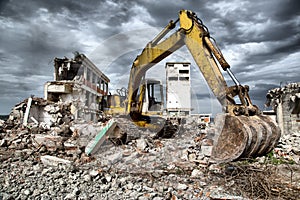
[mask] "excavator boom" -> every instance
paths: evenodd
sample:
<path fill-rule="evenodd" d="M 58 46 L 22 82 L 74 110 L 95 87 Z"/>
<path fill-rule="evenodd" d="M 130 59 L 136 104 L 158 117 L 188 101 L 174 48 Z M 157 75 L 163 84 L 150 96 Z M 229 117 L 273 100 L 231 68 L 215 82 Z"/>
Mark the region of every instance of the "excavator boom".
<path fill-rule="evenodd" d="M 222 162 L 236 160 L 245 157 L 253 157 L 268 153 L 278 142 L 280 135 L 280 131 L 270 118 L 262 115 L 257 106 L 253 105 L 248 94 L 249 86 L 242 86 L 230 70 L 230 66 L 225 59 L 221 52 L 213 41 L 207 28 L 197 16 L 193 12 L 186 10 L 179 11 L 179 18 L 176 22 L 171 21 L 155 38 L 146 45 L 141 54 L 137 56 L 132 66 L 128 86 L 127 106 L 126 111 L 132 116 L 134 121 L 139 121 L 142 117 L 141 104 L 143 104 L 143 98 L 139 97 L 138 91 L 147 70 L 180 48 L 185 45 L 190 52 L 213 93 L 217 98 L 226 113 L 218 116 L 216 124 L 218 127 L 218 137 L 215 141 L 212 155 L 215 160 Z M 228 87 L 220 69 L 226 71 L 236 85 Z M 178 21 L 181 27 L 168 37 L 164 39 L 167 33 L 174 29 Z M 235 97 L 239 98 L 239 103 L 236 103 Z"/>
<path fill-rule="evenodd" d="M 190 11 L 185 10 L 181 10 L 179 14 L 179 19 L 174 23 L 172 20 L 158 36 L 146 45 L 141 54 L 137 56 L 132 66 L 128 86 L 128 99 L 127 114 L 135 110 L 133 105 L 138 105 L 137 93 L 142 79 L 145 75 L 147 70 L 180 48 L 185 45 L 189 50 L 194 59 L 208 84 L 210 88 L 221 104 L 224 108 L 228 105 L 235 104 L 232 96 L 236 96 L 241 88 L 235 87 L 229 88 L 226 83 L 218 65 L 216 61 L 217 60 L 223 70 L 227 72 L 236 84 L 241 87 L 239 83 L 230 70 L 230 67 L 221 52 L 211 40 L 210 35 L 206 26 L 202 24 L 202 22 L 195 14 Z M 161 41 L 168 32 L 175 27 L 175 23 L 179 21 L 180 23 L 180 28 L 169 37 L 162 41 Z M 246 98 L 248 98 L 247 102 L 251 104 L 250 98 L 247 96 L 246 88 L 243 94 L 242 101 Z"/>

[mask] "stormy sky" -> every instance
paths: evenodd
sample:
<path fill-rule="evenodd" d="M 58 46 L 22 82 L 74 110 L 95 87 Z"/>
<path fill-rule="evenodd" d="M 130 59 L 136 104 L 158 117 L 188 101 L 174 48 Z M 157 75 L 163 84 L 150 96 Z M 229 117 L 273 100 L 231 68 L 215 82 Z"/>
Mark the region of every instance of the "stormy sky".
<path fill-rule="evenodd" d="M 147 0 L 104 0 L 100 1 L 92 0 L 81 1 L 63 0 L 58 1 L 36 0 L 0 0 L 0 65 L 1 69 L 0 78 L 0 114 L 8 114 L 13 106 L 31 95 L 43 98 L 43 86 L 45 82 L 53 80 L 53 59 L 66 57 L 72 58 L 75 51 L 83 53 L 95 63 L 111 80 L 110 89 L 114 90 L 121 87 L 127 87 L 128 77 L 132 62 L 145 46 L 171 19 L 176 20 L 180 9 L 188 9 L 194 11 L 209 29 L 227 60 L 231 64 L 231 69 L 239 81 L 250 86 L 250 94 L 254 103 L 263 110 L 266 92 L 270 89 L 292 82 L 299 82 L 300 52 L 300 1 L 294 0 L 274 0 L 270 1 L 258 0 L 198 0 L 155 1 Z M 217 112 L 219 107 L 197 67 L 185 47 L 184 47 L 148 71 L 148 76 L 164 79 L 165 72 L 164 67 L 166 62 L 192 62 L 192 93 L 194 109 L 200 112 Z"/>

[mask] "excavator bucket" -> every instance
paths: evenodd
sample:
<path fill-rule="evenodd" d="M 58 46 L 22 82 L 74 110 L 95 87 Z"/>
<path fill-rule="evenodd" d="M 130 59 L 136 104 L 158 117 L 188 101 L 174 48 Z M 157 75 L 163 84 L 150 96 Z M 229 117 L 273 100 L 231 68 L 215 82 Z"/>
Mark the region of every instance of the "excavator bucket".
<path fill-rule="evenodd" d="M 212 151 L 212 159 L 218 162 L 228 162 L 237 160 L 243 158 L 253 158 L 264 155 L 270 152 L 277 144 L 279 140 L 280 136 L 280 130 L 275 124 L 270 117 L 264 115 L 246 116 L 233 116 L 227 113 L 228 114 L 220 114 L 216 116 L 215 123 L 217 132 L 214 144 Z"/>

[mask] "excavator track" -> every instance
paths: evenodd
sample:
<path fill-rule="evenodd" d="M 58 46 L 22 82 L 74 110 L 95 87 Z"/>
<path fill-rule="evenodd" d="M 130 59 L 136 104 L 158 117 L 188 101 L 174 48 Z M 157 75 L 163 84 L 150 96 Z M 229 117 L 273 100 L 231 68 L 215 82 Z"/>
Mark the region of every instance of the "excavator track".
<path fill-rule="evenodd" d="M 229 114 L 219 114 L 216 118 L 216 123 L 215 123 L 218 134 L 217 133 L 215 139 L 211 158 L 217 162 L 228 162 L 237 160 L 241 158 L 253 158 L 264 155 L 270 152 L 277 144 L 280 138 L 280 130 L 272 120 L 270 117 L 262 115 L 248 116 L 232 116 Z"/>

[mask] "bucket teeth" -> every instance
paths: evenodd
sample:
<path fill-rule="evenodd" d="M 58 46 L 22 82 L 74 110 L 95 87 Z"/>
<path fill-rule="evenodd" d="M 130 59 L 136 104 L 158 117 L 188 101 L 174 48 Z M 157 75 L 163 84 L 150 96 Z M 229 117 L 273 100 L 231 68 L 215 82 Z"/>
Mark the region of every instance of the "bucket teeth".
<path fill-rule="evenodd" d="M 276 146 L 280 137 L 280 130 L 271 119 L 267 116 L 262 115 L 252 116 L 232 116 L 228 114 L 221 114 L 216 117 L 216 126 L 217 132 L 214 145 L 212 152 L 212 159 L 218 162 L 228 162 L 236 160 L 243 158 L 251 158 L 267 154 Z"/>

